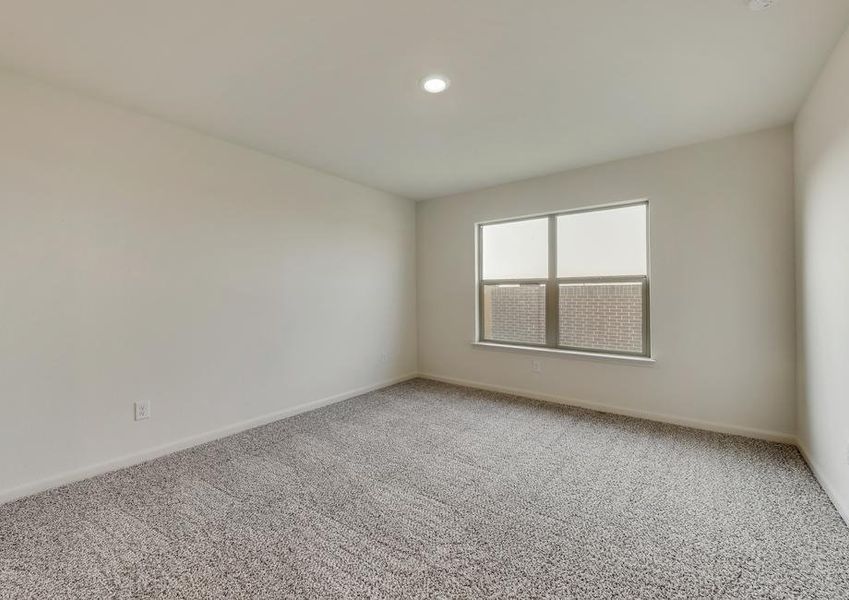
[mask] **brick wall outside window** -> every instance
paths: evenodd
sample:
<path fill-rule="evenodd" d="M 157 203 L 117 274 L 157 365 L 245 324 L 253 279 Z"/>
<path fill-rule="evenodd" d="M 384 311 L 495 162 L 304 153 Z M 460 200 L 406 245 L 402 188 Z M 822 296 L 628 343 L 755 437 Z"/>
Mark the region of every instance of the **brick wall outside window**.
<path fill-rule="evenodd" d="M 559 334 L 561 345 L 579 348 L 637 353 L 642 353 L 642 333 L 643 325 L 642 286 L 638 284 L 593 284 L 561 285 L 559 292 L 559 311 L 560 315 Z"/>
<path fill-rule="evenodd" d="M 595 350 L 638 353 L 642 352 L 643 307 L 642 302 L 642 288 L 640 284 L 619 283 L 615 284 L 566 284 L 559 286 L 559 343 L 563 346 Z M 545 285 L 505 286 L 485 286 L 484 301 L 484 337 L 496 341 L 538 344 L 545 344 Z"/>
<path fill-rule="evenodd" d="M 497 341 L 537 344 L 546 344 L 545 303 L 546 286 L 542 285 L 501 286 L 486 286 L 484 299 L 485 305 L 485 338 Z"/>

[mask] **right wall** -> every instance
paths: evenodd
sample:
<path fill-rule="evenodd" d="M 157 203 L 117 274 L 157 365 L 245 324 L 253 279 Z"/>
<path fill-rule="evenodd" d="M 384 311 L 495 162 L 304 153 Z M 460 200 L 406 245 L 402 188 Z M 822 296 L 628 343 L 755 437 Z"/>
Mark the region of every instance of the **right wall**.
<path fill-rule="evenodd" d="M 803 108 L 796 123 L 796 181 L 798 348 L 798 426 L 800 443 L 811 465 L 845 519 L 849 522 L 849 32 L 840 41 Z"/>

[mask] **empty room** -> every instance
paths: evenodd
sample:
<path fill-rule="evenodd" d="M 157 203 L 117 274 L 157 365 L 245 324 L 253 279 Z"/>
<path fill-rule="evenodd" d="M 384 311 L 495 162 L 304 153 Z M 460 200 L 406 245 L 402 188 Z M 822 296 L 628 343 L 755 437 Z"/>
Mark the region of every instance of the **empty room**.
<path fill-rule="evenodd" d="M 0 0 L 0 599 L 692 599 L 849 600 L 849 0 L 73 0 Z"/>

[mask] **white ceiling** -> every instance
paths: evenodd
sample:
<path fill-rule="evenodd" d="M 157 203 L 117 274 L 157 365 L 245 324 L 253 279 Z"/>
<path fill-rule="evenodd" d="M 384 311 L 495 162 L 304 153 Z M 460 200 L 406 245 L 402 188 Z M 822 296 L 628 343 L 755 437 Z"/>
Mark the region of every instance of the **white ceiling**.
<path fill-rule="evenodd" d="M 428 198 L 792 121 L 826 57 L 849 21 L 849 0 L 779 0 L 769 11 L 751 12 L 742 0 L 39 0 L 0 0 L 0 63 L 5 66 L 335 174 L 408 197 Z M 417 87 L 419 78 L 434 71 L 448 74 L 453 84 L 443 95 L 427 95 Z"/>

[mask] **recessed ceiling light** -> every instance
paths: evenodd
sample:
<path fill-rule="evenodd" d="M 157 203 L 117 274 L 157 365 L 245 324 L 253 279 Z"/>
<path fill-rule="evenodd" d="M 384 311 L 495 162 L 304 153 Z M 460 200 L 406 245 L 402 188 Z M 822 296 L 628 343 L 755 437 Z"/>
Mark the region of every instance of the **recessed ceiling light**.
<path fill-rule="evenodd" d="M 449 79 L 440 75 L 431 75 L 424 78 L 421 82 L 421 86 L 424 91 L 434 94 L 440 93 L 444 91 L 449 87 L 450 83 Z"/>
<path fill-rule="evenodd" d="M 759 11 L 764 10 L 770 8 L 774 4 L 774 0 L 749 0 L 749 8 L 754 11 Z"/>

